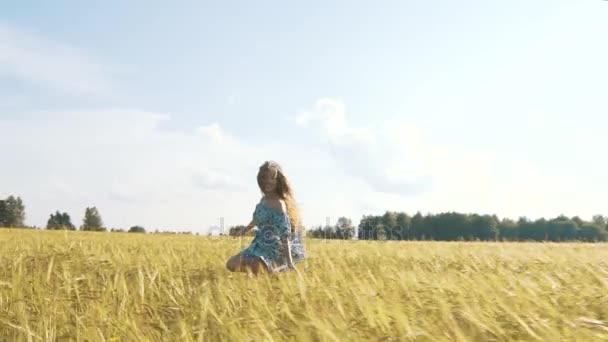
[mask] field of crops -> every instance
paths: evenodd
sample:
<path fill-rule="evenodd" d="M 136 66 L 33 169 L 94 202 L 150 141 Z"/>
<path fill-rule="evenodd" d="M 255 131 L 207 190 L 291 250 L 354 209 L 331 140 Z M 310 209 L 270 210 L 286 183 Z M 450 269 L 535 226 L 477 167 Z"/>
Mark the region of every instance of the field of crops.
<path fill-rule="evenodd" d="M 323 341 L 372 340 L 376 341 L 405 340 L 435 341 L 450 340 L 545 340 L 608 340 L 608 244 L 599 244 L 388 242 L 306 240 L 309 259 L 298 265 L 300 272 L 256 277 L 225 271 L 225 260 L 248 243 L 231 237 L 201 237 L 197 236 L 14 230 L 0 229 L 0 341 L 125 341 L 308 340 Z"/>

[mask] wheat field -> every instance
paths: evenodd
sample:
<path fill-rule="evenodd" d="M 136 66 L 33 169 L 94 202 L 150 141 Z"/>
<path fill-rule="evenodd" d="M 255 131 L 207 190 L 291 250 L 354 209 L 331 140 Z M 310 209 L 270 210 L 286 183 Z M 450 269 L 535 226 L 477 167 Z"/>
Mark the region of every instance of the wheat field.
<path fill-rule="evenodd" d="M 226 259 L 248 243 L 232 237 L 43 231 L 28 231 L 0 229 L 0 341 L 271 341 L 294 340 L 329 341 L 367 340 L 380 341 L 507 341 L 608 340 L 608 244 L 476 243 L 351 241 L 305 240 L 309 258 L 298 265 L 299 272 L 254 277 L 241 273 L 228 273 L 224 267 Z"/>

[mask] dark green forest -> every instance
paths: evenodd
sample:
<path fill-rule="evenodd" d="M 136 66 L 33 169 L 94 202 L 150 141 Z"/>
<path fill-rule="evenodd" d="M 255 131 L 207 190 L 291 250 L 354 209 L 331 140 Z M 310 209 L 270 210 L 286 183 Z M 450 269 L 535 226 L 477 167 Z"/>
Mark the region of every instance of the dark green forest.
<path fill-rule="evenodd" d="M 334 226 L 317 227 L 309 231 L 307 235 L 314 238 L 335 239 L 349 239 L 355 236 L 360 240 L 425 240 L 448 241 L 590 241 L 608 241 L 608 229 L 606 216 L 596 215 L 590 221 L 585 221 L 576 216 L 570 218 L 562 215 L 551 219 L 542 218 L 534 220 L 530 220 L 524 217 L 514 220 L 507 218 L 500 219 L 495 215 L 466 214 L 453 212 L 423 215 L 419 212 L 412 216 L 402 212 L 387 212 L 382 215 L 369 215 L 363 216 L 358 226 L 353 226 L 349 218 L 341 217 Z"/>

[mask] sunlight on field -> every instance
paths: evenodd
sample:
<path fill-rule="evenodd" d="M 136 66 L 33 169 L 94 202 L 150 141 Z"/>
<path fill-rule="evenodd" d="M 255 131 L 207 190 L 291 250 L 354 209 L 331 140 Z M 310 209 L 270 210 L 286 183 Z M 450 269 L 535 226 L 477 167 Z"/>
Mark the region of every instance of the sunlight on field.
<path fill-rule="evenodd" d="M 27 340 L 83 340 L 97 341 L 154 340 L 304 340 L 509 340 L 608 340 L 608 244 L 443 243 L 439 242 L 371 242 L 306 240 L 309 259 L 298 265 L 302 276 L 293 273 L 252 278 L 245 274 L 233 274 L 224 270 L 225 260 L 240 249 L 240 240 L 228 237 L 210 237 L 108 233 L 25 231 L 2 229 L 0 233 L 0 341 Z"/>

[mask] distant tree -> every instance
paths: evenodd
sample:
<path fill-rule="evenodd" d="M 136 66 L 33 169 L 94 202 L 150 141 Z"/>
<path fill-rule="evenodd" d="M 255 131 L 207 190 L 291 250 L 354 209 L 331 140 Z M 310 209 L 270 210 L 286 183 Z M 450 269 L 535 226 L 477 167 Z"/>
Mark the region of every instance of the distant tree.
<path fill-rule="evenodd" d="M 578 228 L 582 227 L 585 223 L 579 216 L 574 216 L 573 218 L 572 216 L 572 221 L 576 224 Z"/>
<path fill-rule="evenodd" d="M 6 200 L 0 201 L 0 227 L 16 228 L 20 228 L 25 227 L 25 207 L 20 197 L 16 197 L 11 195 Z"/>
<path fill-rule="evenodd" d="M 143 227 L 139 226 L 133 226 L 127 231 L 130 233 L 146 233 L 146 231 Z"/>
<path fill-rule="evenodd" d="M 85 210 L 85 214 L 83 219 L 83 223 L 80 230 L 87 231 L 105 231 L 103 224 L 102 219 L 96 207 L 87 207 Z"/>
<path fill-rule="evenodd" d="M 6 202 L 5 200 L 0 200 L 0 227 L 6 227 L 9 225 L 7 224 L 8 218 L 7 219 L 8 214 L 7 209 Z"/>
<path fill-rule="evenodd" d="M 75 230 L 75 226 L 72 224 L 70 216 L 66 213 L 61 213 L 57 210 L 55 214 L 51 214 L 49 220 L 48 218 L 46 229 L 57 230 L 63 230 L 61 229 L 70 230 Z"/>
<path fill-rule="evenodd" d="M 309 238 L 315 238 L 317 239 L 322 238 L 322 227 L 319 226 L 319 227 L 309 229 L 305 231 L 305 236 Z"/>
<path fill-rule="evenodd" d="M 484 241 L 491 240 L 496 240 L 499 234 L 498 225 L 496 219 L 489 215 L 485 215 L 481 216 L 477 215 L 473 215 L 471 220 L 472 232 L 471 232 L 473 237 Z"/>
<path fill-rule="evenodd" d="M 232 236 L 236 236 L 240 235 L 240 231 L 246 226 L 243 225 L 236 225 L 238 226 L 233 226 L 229 228 L 229 235 Z"/>
<path fill-rule="evenodd" d="M 322 235 L 324 239 L 336 239 L 337 237 L 336 231 L 335 227 L 327 225 L 322 228 Z"/>
<path fill-rule="evenodd" d="M 571 220 L 567 220 L 569 221 L 562 221 L 560 222 L 561 228 L 560 227 L 561 236 L 561 240 L 564 241 L 569 241 L 577 239 L 579 228 L 575 222 Z"/>
<path fill-rule="evenodd" d="M 598 226 L 597 224 L 591 223 L 586 223 L 580 228 L 579 233 L 579 239 L 585 241 L 606 241 L 608 238 L 608 234 L 603 227 Z"/>
<path fill-rule="evenodd" d="M 375 223 L 373 222 L 377 219 L 375 217 L 371 216 L 364 215 L 361 219 L 359 223 L 358 230 L 358 239 L 361 240 L 369 240 L 373 239 L 373 227 Z"/>
<path fill-rule="evenodd" d="M 397 225 L 397 213 L 392 211 L 386 211 L 380 219 L 380 224 L 382 225 L 385 239 L 390 240 L 399 240 L 400 236 Z M 379 225 L 377 223 L 376 227 Z"/>
<path fill-rule="evenodd" d="M 520 220 L 519 229 L 519 240 L 533 240 L 540 241 L 547 240 L 548 236 L 547 231 L 547 222 L 543 217 L 532 222 L 527 220 L 523 221 Z"/>
<path fill-rule="evenodd" d="M 397 214 L 396 220 L 397 228 L 392 230 L 392 239 L 397 240 L 405 240 L 410 238 L 411 218 L 405 213 L 402 212 Z"/>
<path fill-rule="evenodd" d="M 352 239 L 354 236 L 355 232 L 355 228 L 353 224 L 352 223 L 351 219 L 344 217 L 340 217 L 337 221 L 335 228 L 336 238 L 341 239 Z"/>
<path fill-rule="evenodd" d="M 557 217 L 548 221 L 547 224 L 547 239 L 551 241 L 561 241 L 576 240 L 578 232 L 578 227 L 574 221 L 563 215 Z"/>
<path fill-rule="evenodd" d="M 15 220 L 14 222 L 14 226 L 17 227 L 25 227 L 25 220 L 26 216 L 25 211 L 25 206 L 22 201 L 21 197 L 16 197 L 16 198 L 13 203 L 9 202 L 9 207 L 14 213 Z"/>
<path fill-rule="evenodd" d="M 429 218 L 432 223 L 434 233 L 433 235 L 433 239 L 451 241 L 464 239 L 468 240 L 472 240 L 472 233 L 471 218 L 467 215 L 450 211 L 449 213 L 443 213 Z"/>
<path fill-rule="evenodd" d="M 594 215 L 592 219 L 592 223 L 602 228 L 606 228 L 607 224 L 606 219 L 604 216 L 600 215 Z"/>
<path fill-rule="evenodd" d="M 372 232 L 372 236 L 373 240 L 386 240 L 387 237 L 386 230 L 385 226 L 381 223 L 379 223 L 375 225 Z"/>
<path fill-rule="evenodd" d="M 503 218 L 498 225 L 500 239 L 510 241 L 515 241 L 519 239 L 519 235 L 518 224 L 512 220 L 507 218 Z"/>
<path fill-rule="evenodd" d="M 420 240 L 424 239 L 425 229 L 424 225 L 425 225 L 424 219 L 423 215 L 419 212 L 418 212 L 412 217 L 411 221 L 410 230 L 410 237 L 415 240 Z"/>

